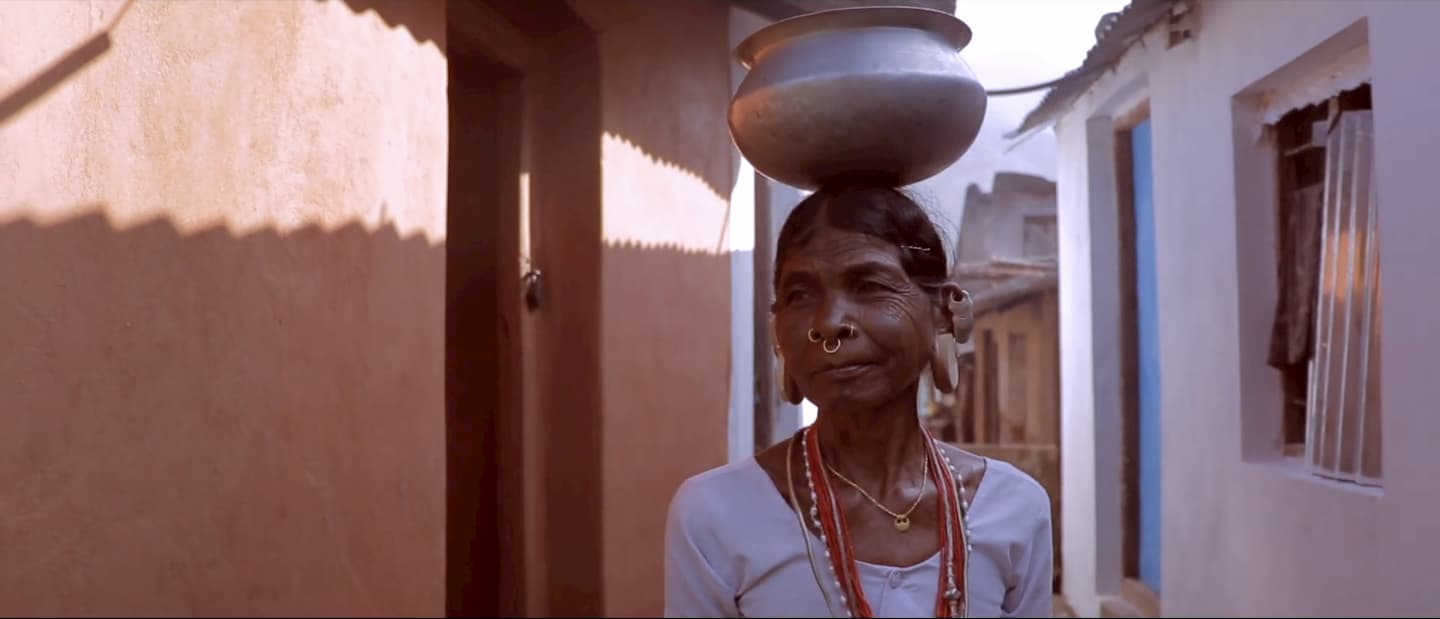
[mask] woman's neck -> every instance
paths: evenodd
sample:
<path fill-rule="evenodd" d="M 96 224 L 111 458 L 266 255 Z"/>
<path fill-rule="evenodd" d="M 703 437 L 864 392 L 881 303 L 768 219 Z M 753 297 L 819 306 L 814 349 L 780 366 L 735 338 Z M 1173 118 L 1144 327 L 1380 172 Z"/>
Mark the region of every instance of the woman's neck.
<path fill-rule="evenodd" d="M 819 411 L 815 428 L 818 433 L 823 456 L 827 464 L 868 490 L 882 496 L 890 493 L 892 489 L 918 487 L 924 459 L 924 438 L 913 397 L 901 397 L 877 409 L 830 408 Z"/>

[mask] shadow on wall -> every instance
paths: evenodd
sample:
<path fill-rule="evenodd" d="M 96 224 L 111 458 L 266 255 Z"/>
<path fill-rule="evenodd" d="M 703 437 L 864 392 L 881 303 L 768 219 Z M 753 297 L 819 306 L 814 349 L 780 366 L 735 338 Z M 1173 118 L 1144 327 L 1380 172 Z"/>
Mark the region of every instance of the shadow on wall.
<path fill-rule="evenodd" d="M 133 4 L 135 0 L 127 0 L 103 28 L 72 48 L 65 54 L 23 82 L 0 95 L 0 125 L 35 102 L 110 50 L 112 45 L 112 32 Z"/>
<path fill-rule="evenodd" d="M 546 62 L 524 67 L 541 120 L 531 139 L 532 257 L 545 274 L 546 302 L 525 320 L 536 337 L 525 342 L 525 364 L 535 363 L 523 408 L 538 417 L 540 472 L 524 472 L 542 478 L 541 519 L 511 523 L 517 501 L 505 500 L 508 483 L 460 450 L 451 515 L 476 526 L 451 532 L 452 589 L 469 605 L 514 592 L 503 571 L 517 563 L 516 531 L 542 531 L 541 568 L 516 571 L 543 581 L 525 584 L 548 593 L 549 613 L 652 616 L 660 610 L 664 509 L 681 479 L 725 460 L 729 386 L 729 254 L 685 251 L 671 245 L 629 245 L 625 240 L 686 240 L 689 246 L 725 248 L 726 199 L 735 181 L 725 117 L 730 69 L 727 4 L 617 0 L 449 0 L 448 33 L 427 35 L 397 0 L 342 0 L 358 14 L 373 10 L 388 26 L 408 28 L 418 38 L 444 36 L 451 73 L 451 166 L 470 160 L 457 136 L 474 129 L 477 140 L 494 136 L 495 111 L 456 105 L 455 93 L 467 90 L 460 74 L 481 90 L 495 86 L 485 62 L 469 54 L 485 50 L 478 15 L 500 16 L 517 39 L 544 52 Z M 450 251 L 463 254 L 475 248 L 461 236 L 476 229 L 457 216 L 457 195 L 485 196 L 486 174 L 469 174 L 478 191 L 457 191 L 451 172 Z M 499 228 L 480 200 L 476 223 Z M 492 430 L 460 424 L 453 439 Z M 507 183 L 494 164 L 477 166 Z M 624 145 L 607 156 L 601 145 Z"/>
<path fill-rule="evenodd" d="M 375 13 L 388 27 L 404 29 L 419 43 L 429 43 L 435 45 L 444 51 L 446 23 L 434 20 L 433 2 L 447 0 L 431 0 L 419 2 L 412 0 L 340 0 L 357 14 Z M 336 0 L 315 0 L 321 2 L 330 2 Z"/>
<path fill-rule="evenodd" d="M 481 5 L 503 17 L 532 39 L 542 39 L 562 33 L 554 25 L 564 23 L 572 11 L 567 0 L 548 0 L 544 2 L 528 0 L 315 0 L 319 2 L 341 1 L 356 14 L 374 13 L 387 27 L 406 30 L 418 43 L 430 43 L 445 51 L 447 40 L 447 23 L 434 20 L 434 3 L 443 3 L 449 6 L 459 3 Z M 614 3 L 618 0 L 587 0 L 591 2 Z"/>
<path fill-rule="evenodd" d="M 311 227 L 287 235 L 268 230 L 238 237 L 219 227 L 184 235 L 164 220 L 117 230 L 99 213 L 49 225 L 15 220 L 0 227 L 0 376 L 8 376 L 0 400 L 0 537 L 11 560 L 0 564 L 0 608 L 39 614 L 277 614 L 362 616 L 442 614 L 445 598 L 444 246 L 352 225 L 330 232 Z M 606 269 L 645 276 L 617 278 L 613 294 L 673 310 L 660 318 L 648 311 L 613 317 L 607 324 L 607 388 L 613 395 L 613 427 L 632 429 L 661 452 L 700 463 L 723 458 L 725 417 L 694 414 L 727 399 L 728 367 L 706 342 L 726 342 L 729 326 L 700 290 L 729 271 L 728 256 L 659 247 L 608 244 L 603 250 Z M 606 453 L 619 501 L 664 506 L 673 490 L 676 463 L 657 466 L 654 450 L 636 449 Z M 655 597 L 609 600 L 610 609 L 641 614 L 658 607 L 659 562 L 640 562 L 629 551 L 611 558 L 613 568 L 633 563 L 642 569 L 608 571 L 611 592 L 654 592 Z M 613 541 L 658 556 L 664 509 L 606 521 Z"/>
<path fill-rule="evenodd" d="M 606 102 L 603 121 L 605 131 L 633 144 L 654 158 L 697 175 L 715 195 L 729 197 L 736 181 L 731 156 L 734 148 L 726 116 L 731 94 L 729 75 L 734 61 L 730 51 L 728 3 L 677 2 L 647 3 L 630 0 L 630 4 L 641 4 L 647 9 L 625 12 L 626 19 L 605 32 L 599 40 L 606 67 L 626 68 L 605 73 L 602 86 Z"/>
<path fill-rule="evenodd" d="M 0 609 L 50 616 L 105 613 L 185 615 L 254 614 L 351 615 L 442 614 L 445 600 L 444 248 L 419 237 L 401 238 L 392 227 L 373 232 L 353 224 L 334 231 L 258 232 L 237 238 L 221 227 L 186 235 L 160 219 L 119 231 L 97 213 L 48 226 L 19 220 L 0 225 L 0 403 L 0 538 L 7 560 L 0 563 Z"/>
<path fill-rule="evenodd" d="M 730 332 L 728 287 L 730 255 L 665 246 L 606 243 L 602 251 L 607 286 L 604 294 L 616 311 L 607 312 L 602 349 L 607 426 L 614 447 L 604 453 L 604 482 L 615 490 L 607 494 L 606 543 L 615 550 L 605 556 L 606 601 L 603 615 L 612 616 L 658 616 L 663 610 L 663 535 L 668 504 L 677 486 L 685 477 L 726 461 L 730 373 Z"/>

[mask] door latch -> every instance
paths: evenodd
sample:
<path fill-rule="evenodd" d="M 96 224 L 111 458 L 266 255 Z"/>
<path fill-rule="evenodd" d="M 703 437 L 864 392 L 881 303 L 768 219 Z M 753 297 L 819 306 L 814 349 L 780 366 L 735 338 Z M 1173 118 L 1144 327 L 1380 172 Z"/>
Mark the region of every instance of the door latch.
<path fill-rule="evenodd" d="M 544 298 L 544 294 L 541 271 L 537 269 L 529 269 L 522 277 L 522 282 L 524 286 L 524 291 L 525 303 L 528 310 L 533 311 L 539 308 L 543 302 Z"/>

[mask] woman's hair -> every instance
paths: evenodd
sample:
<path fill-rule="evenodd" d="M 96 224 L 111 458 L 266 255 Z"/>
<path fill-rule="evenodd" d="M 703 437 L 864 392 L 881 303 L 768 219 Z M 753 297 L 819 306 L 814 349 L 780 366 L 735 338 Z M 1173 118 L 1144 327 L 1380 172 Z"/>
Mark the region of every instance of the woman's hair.
<path fill-rule="evenodd" d="M 894 245 L 899 251 L 903 269 L 912 280 L 928 290 L 932 290 L 947 281 L 949 264 L 945 244 L 928 214 L 915 200 L 900 190 L 892 187 L 872 184 L 833 184 L 824 186 L 798 204 L 788 217 L 778 234 L 773 285 L 778 286 L 780 270 L 789 249 L 803 245 L 818 231 L 826 227 L 871 236 Z"/>

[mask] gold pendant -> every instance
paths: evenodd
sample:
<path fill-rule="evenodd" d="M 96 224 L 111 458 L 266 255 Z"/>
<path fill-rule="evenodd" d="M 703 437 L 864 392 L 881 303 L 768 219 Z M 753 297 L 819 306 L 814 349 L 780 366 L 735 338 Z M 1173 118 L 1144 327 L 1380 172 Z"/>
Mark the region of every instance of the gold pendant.
<path fill-rule="evenodd" d="M 897 530 L 901 532 L 905 532 L 908 531 L 911 525 L 909 516 L 904 515 L 895 517 L 894 521 L 894 525 Z"/>

